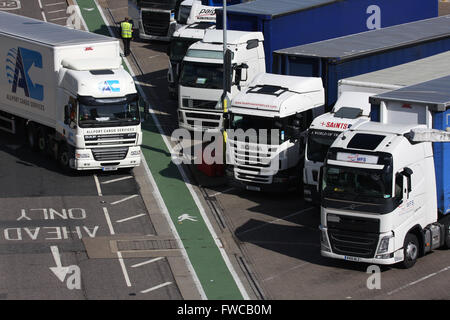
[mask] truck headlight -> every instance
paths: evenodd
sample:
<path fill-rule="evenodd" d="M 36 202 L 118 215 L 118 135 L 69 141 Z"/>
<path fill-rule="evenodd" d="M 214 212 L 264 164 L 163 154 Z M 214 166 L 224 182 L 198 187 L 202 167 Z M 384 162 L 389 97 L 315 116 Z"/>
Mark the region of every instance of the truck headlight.
<path fill-rule="evenodd" d="M 90 153 L 84 153 L 76 152 L 75 154 L 75 158 L 78 159 L 87 159 L 91 157 Z"/>
<path fill-rule="evenodd" d="M 381 239 L 380 243 L 378 248 L 377 255 L 383 254 L 387 252 L 388 252 L 391 239 L 393 239 L 393 234 L 386 236 Z"/>

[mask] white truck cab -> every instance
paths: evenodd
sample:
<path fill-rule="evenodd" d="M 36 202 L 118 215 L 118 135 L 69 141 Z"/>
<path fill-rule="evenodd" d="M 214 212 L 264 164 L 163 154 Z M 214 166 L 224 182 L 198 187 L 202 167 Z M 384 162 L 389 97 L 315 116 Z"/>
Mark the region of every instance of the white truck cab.
<path fill-rule="evenodd" d="M 324 161 L 329 148 L 340 133 L 357 125 L 365 122 L 370 121 L 370 108 L 369 97 L 374 93 L 364 92 L 342 92 L 333 108 L 331 112 L 326 113 L 314 118 L 310 126 L 306 140 L 304 170 L 303 174 L 304 192 L 304 199 L 314 203 L 318 203 L 320 199 L 318 190 L 319 178 L 319 173 Z"/>
<path fill-rule="evenodd" d="M 178 106 L 179 127 L 191 130 L 218 130 L 222 128 L 223 114 L 220 98 L 223 92 L 223 74 L 224 70 L 223 49 L 223 30 L 207 30 L 203 40 L 195 43 L 190 46 L 182 62 L 179 79 Z M 265 63 L 263 43 L 263 36 L 261 32 L 227 31 L 227 48 L 232 51 L 232 62 L 233 69 L 230 99 L 248 85 L 255 75 L 265 71 Z"/>
<path fill-rule="evenodd" d="M 216 8 L 222 8 L 220 7 L 203 5 L 201 0 L 185 0 L 181 2 L 178 12 L 178 16 L 176 20 L 180 27 L 187 25 L 194 24 L 192 23 L 206 22 L 216 24 Z"/>
<path fill-rule="evenodd" d="M 321 78 L 288 76 L 262 73 L 255 77 L 252 82 L 232 99 L 231 105 L 228 110 L 226 149 L 226 174 L 231 185 L 249 190 L 260 191 L 284 191 L 294 188 L 299 185 L 303 162 L 304 150 L 304 142 L 302 137 L 313 119 L 324 112 L 324 91 Z"/>

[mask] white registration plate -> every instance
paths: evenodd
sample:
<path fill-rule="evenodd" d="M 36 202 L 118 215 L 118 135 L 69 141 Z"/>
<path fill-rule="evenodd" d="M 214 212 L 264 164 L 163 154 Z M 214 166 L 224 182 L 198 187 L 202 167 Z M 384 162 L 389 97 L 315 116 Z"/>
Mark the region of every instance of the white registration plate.
<path fill-rule="evenodd" d="M 344 259 L 348 261 L 350 261 L 359 262 L 360 260 L 360 258 L 356 257 L 349 256 L 345 256 Z"/>
<path fill-rule="evenodd" d="M 113 171 L 117 170 L 117 167 L 103 167 L 102 170 L 105 171 Z"/>
<path fill-rule="evenodd" d="M 247 185 L 246 188 L 247 190 L 254 191 L 260 191 L 260 187 L 255 186 L 251 186 Z"/>

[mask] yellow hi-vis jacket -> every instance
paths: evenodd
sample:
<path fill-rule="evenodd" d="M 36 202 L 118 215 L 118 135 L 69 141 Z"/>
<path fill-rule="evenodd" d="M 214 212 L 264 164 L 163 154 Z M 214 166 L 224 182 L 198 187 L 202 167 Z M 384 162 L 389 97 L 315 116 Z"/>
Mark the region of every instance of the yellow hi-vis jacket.
<path fill-rule="evenodd" d="M 124 38 L 131 38 L 132 36 L 132 24 L 128 22 L 122 22 L 121 25 L 121 37 Z"/>

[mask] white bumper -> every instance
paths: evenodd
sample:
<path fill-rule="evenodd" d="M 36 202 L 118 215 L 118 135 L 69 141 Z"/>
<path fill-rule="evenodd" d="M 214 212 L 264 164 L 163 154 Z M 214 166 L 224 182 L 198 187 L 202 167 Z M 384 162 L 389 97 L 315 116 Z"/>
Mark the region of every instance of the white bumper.
<path fill-rule="evenodd" d="M 123 159 L 117 160 L 96 160 L 93 155 L 91 149 L 78 149 L 75 151 L 76 157 L 71 165 L 72 168 L 76 170 L 103 170 L 105 171 L 116 170 L 120 168 L 127 168 L 136 167 L 140 165 L 141 159 L 141 151 L 139 146 L 132 146 L 134 147 L 129 147 L 127 155 Z"/>

